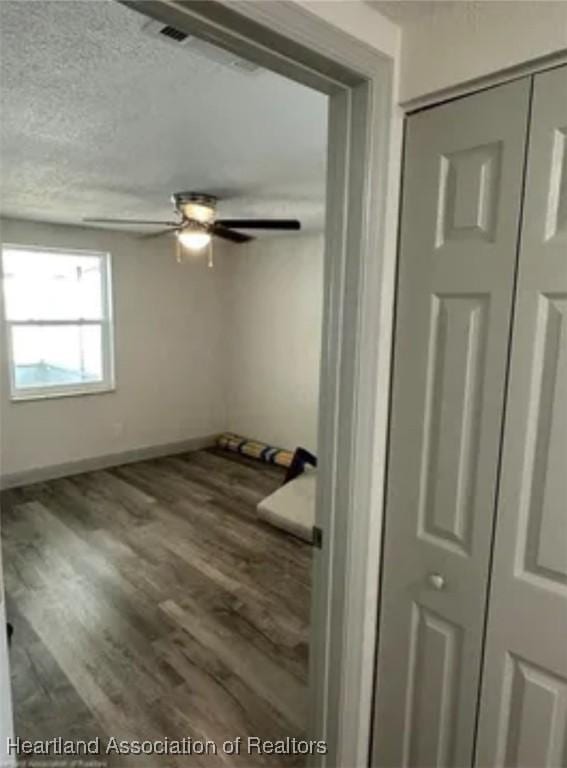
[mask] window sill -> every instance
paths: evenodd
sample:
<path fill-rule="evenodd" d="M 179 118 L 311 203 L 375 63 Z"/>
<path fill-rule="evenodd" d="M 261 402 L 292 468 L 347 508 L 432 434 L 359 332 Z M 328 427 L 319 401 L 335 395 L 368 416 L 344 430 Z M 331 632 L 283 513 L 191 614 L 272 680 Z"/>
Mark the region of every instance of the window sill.
<path fill-rule="evenodd" d="M 114 393 L 117 387 L 114 385 L 106 385 L 95 388 L 71 390 L 61 390 L 53 392 L 42 391 L 37 393 L 28 392 L 20 394 L 11 394 L 10 399 L 11 403 L 17 404 L 35 401 L 40 401 L 74 397 L 87 397 L 95 395 Z"/>

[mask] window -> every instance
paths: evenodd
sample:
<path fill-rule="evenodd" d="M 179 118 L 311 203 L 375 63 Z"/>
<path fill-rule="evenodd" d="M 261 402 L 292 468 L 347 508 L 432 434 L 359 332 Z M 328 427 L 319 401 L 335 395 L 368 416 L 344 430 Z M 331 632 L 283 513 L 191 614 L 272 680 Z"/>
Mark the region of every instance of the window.
<path fill-rule="evenodd" d="M 12 399 L 17 400 L 105 391 L 113 388 L 113 351 L 110 280 L 110 255 L 104 253 L 3 245 L 2 253 L 5 313 Z"/>

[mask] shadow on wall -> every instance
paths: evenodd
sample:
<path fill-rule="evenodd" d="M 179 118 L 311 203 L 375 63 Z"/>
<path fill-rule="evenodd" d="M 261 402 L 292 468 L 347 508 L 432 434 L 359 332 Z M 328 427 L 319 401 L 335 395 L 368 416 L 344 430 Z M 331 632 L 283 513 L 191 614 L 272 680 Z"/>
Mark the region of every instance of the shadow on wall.
<path fill-rule="evenodd" d="M 226 294 L 225 313 L 225 327 L 231 331 L 225 337 L 227 366 L 226 391 L 228 430 L 288 449 L 301 445 L 316 454 L 318 411 L 319 376 L 322 322 L 324 236 L 316 234 L 290 236 L 258 240 L 244 246 L 230 247 L 230 258 L 225 260 Z"/>

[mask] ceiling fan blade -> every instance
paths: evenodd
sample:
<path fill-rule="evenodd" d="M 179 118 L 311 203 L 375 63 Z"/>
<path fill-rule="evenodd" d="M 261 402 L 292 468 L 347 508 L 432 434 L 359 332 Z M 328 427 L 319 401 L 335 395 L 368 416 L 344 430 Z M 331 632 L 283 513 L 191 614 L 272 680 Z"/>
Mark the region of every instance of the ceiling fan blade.
<path fill-rule="evenodd" d="M 156 232 L 143 234 L 139 235 L 139 239 L 151 239 L 159 237 L 178 231 L 180 229 L 178 226 L 172 227 L 174 226 Z"/>
<path fill-rule="evenodd" d="M 239 232 L 233 231 L 217 221 L 211 228 L 211 231 L 213 235 L 232 242 L 241 244 L 253 240 L 254 238 Z"/>
<path fill-rule="evenodd" d="M 86 223 L 102 223 L 128 225 L 140 225 L 163 226 L 178 226 L 179 222 L 167 221 L 142 220 L 136 219 L 106 218 L 83 218 L 82 221 Z"/>
<path fill-rule="evenodd" d="M 218 219 L 216 223 L 229 228 L 246 229 L 286 230 L 295 231 L 302 229 L 299 221 L 295 219 Z"/>

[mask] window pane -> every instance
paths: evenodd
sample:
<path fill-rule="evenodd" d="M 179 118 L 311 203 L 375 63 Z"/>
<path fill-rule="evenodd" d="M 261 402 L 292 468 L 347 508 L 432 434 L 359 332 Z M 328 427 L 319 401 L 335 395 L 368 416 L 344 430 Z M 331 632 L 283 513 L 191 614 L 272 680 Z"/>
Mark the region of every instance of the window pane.
<path fill-rule="evenodd" d="M 100 325 L 87 326 L 12 326 L 13 361 L 16 389 L 39 387 L 56 387 L 102 381 L 103 370 L 102 359 L 102 330 Z"/>
<path fill-rule="evenodd" d="M 5 248 L 2 252 L 7 320 L 46 320 L 101 319 L 103 310 L 102 291 L 102 258 L 97 255 L 63 254 L 46 251 L 33 251 L 16 248 Z"/>

